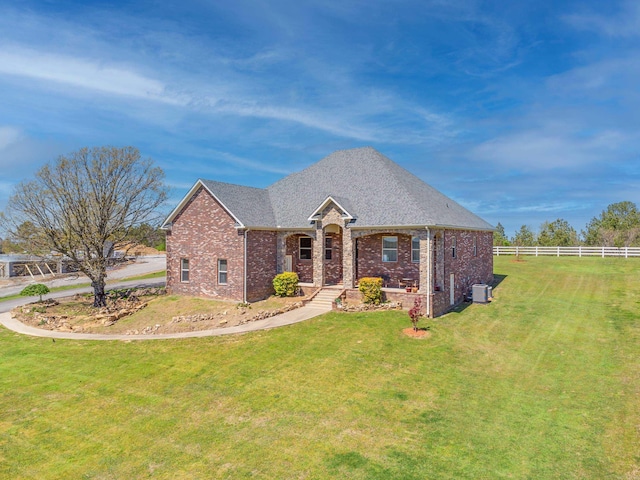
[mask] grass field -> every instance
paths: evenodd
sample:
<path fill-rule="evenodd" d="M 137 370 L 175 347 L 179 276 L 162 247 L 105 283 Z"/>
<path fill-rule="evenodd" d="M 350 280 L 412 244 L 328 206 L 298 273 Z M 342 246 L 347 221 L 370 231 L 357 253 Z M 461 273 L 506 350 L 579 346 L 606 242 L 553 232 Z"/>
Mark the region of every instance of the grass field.
<path fill-rule="evenodd" d="M 550 479 L 593 478 L 640 479 L 640 260 L 587 258 L 525 258 L 521 264 L 499 256 L 494 270 L 502 279 L 491 306 L 474 305 L 428 322 L 432 336 L 422 341 L 403 336 L 401 330 L 411 325 L 406 312 L 363 314 L 330 314 L 293 326 L 238 336 L 170 341 L 130 342 L 83 342 L 30 338 L 0 329 L 0 478 L 77 479 L 177 478 L 342 479 L 513 478 Z"/>

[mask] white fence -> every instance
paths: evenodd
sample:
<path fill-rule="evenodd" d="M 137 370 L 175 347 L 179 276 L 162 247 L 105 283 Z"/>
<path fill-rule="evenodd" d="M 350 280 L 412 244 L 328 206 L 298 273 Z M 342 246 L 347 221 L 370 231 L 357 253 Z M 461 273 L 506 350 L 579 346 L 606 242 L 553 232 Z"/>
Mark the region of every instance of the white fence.
<path fill-rule="evenodd" d="M 640 247 L 589 247 L 585 246 L 565 247 L 544 247 L 493 246 L 493 254 L 497 256 L 506 255 L 520 255 L 543 256 L 577 256 L 581 257 L 585 256 L 612 257 L 622 257 L 626 258 L 633 257 L 640 257 Z"/>

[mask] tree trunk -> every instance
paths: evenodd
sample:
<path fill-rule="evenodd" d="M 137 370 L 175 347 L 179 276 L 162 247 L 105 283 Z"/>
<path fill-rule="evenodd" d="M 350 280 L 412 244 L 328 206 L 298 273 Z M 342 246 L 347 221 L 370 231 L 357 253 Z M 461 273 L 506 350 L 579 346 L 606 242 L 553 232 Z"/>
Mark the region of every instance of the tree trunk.
<path fill-rule="evenodd" d="M 94 302 L 93 306 L 96 308 L 106 307 L 106 302 L 105 283 L 104 278 L 101 278 L 92 282 L 92 286 L 94 290 Z"/>

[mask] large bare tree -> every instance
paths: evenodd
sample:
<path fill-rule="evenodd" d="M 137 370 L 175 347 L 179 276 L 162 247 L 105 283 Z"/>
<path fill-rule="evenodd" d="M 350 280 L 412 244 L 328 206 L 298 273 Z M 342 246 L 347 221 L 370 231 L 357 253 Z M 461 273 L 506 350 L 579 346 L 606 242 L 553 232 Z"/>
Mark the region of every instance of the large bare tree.
<path fill-rule="evenodd" d="M 17 185 L 8 205 L 6 218 L 16 227 L 30 221 L 41 233 L 37 236 L 45 244 L 37 246 L 41 250 L 53 250 L 65 255 L 91 280 L 94 291 L 94 307 L 106 306 L 105 286 L 107 259 L 128 238 L 130 230 L 157 217 L 159 208 L 167 196 L 162 169 L 154 166 L 151 159 L 142 159 L 138 150 L 133 147 L 97 147 L 81 149 L 46 165 L 36 172 L 34 179 Z"/>

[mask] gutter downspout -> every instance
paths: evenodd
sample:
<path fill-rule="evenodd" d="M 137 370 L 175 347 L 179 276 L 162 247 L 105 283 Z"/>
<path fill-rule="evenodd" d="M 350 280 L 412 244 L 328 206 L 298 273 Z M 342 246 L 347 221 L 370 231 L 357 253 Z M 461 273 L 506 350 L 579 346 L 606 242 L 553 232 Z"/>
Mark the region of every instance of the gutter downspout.
<path fill-rule="evenodd" d="M 431 297 L 433 286 L 433 274 L 432 270 L 433 266 L 432 255 L 433 255 L 432 248 L 432 234 L 428 226 L 426 227 L 428 244 L 427 249 L 427 275 L 426 298 L 426 314 L 427 318 L 432 318 L 431 305 Z"/>
<path fill-rule="evenodd" d="M 244 232 L 244 260 L 243 275 L 244 279 L 243 284 L 243 303 L 248 303 L 247 300 L 247 251 L 248 235 L 249 229 L 247 228 Z"/>

